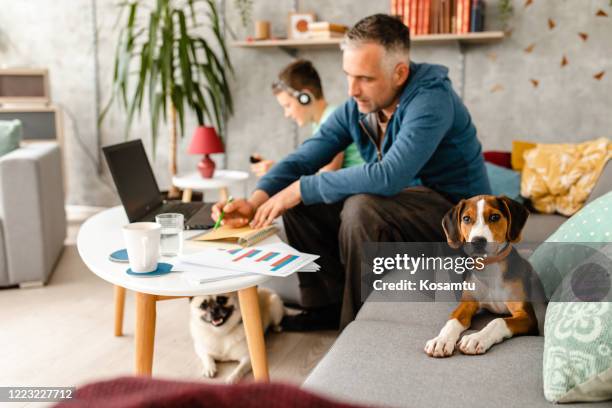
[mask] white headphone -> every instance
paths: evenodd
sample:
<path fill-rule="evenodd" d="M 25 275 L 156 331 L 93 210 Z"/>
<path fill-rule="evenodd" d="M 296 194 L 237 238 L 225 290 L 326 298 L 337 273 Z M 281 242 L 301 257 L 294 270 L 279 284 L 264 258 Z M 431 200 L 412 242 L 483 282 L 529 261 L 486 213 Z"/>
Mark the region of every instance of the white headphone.
<path fill-rule="evenodd" d="M 277 89 L 281 89 L 288 93 L 298 101 L 302 105 L 309 105 L 313 101 L 314 97 L 310 92 L 306 90 L 302 91 L 298 91 L 291 87 L 282 80 L 278 79 L 273 83 L 273 87 Z"/>

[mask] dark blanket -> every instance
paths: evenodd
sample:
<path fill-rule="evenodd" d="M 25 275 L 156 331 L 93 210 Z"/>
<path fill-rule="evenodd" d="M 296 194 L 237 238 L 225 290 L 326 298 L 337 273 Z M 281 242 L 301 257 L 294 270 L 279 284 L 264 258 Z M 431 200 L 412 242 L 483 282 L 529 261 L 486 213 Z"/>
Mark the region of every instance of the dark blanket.
<path fill-rule="evenodd" d="M 54 408 L 97 407 L 127 408 L 146 407 L 170 407 L 253 408 L 257 407 L 278 408 L 284 407 L 307 408 L 359 408 L 355 406 L 336 402 L 320 397 L 291 385 L 272 383 L 244 383 L 233 385 L 154 379 L 143 377 L 120 377 L 115 379 L 88 384 L 77 388 L 75 398 L 69 401 L 57 404 Z"/>

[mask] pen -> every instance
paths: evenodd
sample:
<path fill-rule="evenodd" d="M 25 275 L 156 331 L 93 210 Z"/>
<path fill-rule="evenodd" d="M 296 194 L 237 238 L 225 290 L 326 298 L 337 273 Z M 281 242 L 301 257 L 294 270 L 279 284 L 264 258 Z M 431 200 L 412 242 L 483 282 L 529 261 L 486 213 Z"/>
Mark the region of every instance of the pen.
<path fill-rule="evenodd" d="M 225 214 L 225 212 L 226 211 L 222 210 L 218 219 L 215 224 L 213 228 L 213 230 L 215 230 L 220 226 Z M 231 196 L 229 196 L 228 200 L 226 204 L 226 205 L 231 203 L 233 201 L 233 197 Z"/>

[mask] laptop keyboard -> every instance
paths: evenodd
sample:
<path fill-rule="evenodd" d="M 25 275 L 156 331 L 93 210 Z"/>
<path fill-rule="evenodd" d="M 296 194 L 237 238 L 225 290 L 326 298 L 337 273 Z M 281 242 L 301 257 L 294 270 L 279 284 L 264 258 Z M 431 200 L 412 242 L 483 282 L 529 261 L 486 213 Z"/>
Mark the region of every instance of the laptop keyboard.
<path fill-rule="evenodd" d="M 161 206 L 155 211 L 149 214 L 145 217 L 147 221 L 155 221 L 155 217 L 160 214 L 165 213 L 178 213 L 183 214 L 186 222 L 190 218 L 201 208 L 201 204 L 195 203 L 168 202 Z"/>
<path fill-rule="evenodd" d="M 171 203 L 167 203 L 162 207 L 164 212 L 173 213 L 179 213 L 183 214 L 186 221 L 201 208 L 201 203 L 193 203 L 193 205 L 189 205 L 188 203 L 184 203 L 180 202 L 176 203 L 169 202 Z"/>

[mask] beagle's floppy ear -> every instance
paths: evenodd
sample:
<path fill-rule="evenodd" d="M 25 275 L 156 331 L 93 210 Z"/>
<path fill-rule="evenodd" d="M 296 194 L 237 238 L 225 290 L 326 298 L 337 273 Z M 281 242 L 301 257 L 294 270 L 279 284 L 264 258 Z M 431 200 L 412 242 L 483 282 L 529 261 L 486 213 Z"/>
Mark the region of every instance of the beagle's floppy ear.
<path fill-rule="evenodd" d="M 521 232 L 525 224 L 530 213 L 522 204 L 505 196 L 498 196 L 497 199 L 500 205 L 500 209 L 505 215 L 508 221 L 508 226 L 506 234 L 506 237 L 509 242 L 515 243 L 520 241 L 521 237 Z"/>
<path fill-rule="evenodd" d="M 465 200 L 461 200 L 459 203 L 449 210 L 443 218 L 442 223 L 443 228 L 446 235 L 448 244 L 453 248 L 459 248 L 465 240 L 461 233 L 460 226 L 460 217 L 465 205 Z"/>

